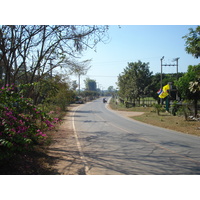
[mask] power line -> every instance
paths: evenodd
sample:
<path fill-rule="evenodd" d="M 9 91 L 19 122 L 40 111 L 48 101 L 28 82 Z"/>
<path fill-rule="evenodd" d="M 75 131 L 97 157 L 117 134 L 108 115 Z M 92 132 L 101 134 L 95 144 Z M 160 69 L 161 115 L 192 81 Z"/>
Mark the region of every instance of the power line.
<path fill-rule="evenodd" d="M 99 64 L 112 63 L 127 62 L 127 63 L 130 62 L 135 62 L 137 60 L 142 60 L 140 61 L 150 59 L 155 59 L 155 60 L 159 58 L 158 56 L 156 57 L 150 57 L 136 58 L 129 59 L 123 60 L 119 60 L 105 61 L 92 61 L 93 64 Z"/>
<path fill-rule="evenodd" d="M 110 76 L 98 75 L 85 75 L 83 76 L 94 77 L 114 77 L 112 78 L 117 77 L 119 76 Z"/>

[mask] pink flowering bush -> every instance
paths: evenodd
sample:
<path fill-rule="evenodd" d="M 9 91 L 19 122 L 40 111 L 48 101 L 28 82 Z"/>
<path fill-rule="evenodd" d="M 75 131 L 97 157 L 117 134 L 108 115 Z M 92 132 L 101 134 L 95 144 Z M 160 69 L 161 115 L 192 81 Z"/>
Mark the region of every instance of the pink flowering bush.
<path fill-rule="evenodd" d="M 8 85 L 4 88 L 3 86 L 0 90 L 0 160 L 9 156 L 16 152 L 19 152 L 29 150 L 35 145 L 43 143 L 47 135 L 43 132 L 46 130 L 52 129 L 59 120 L 56 118 L 52 119 L 45 113 L 32 104 L 32 99 L 24 98 L 20 95 L 20 91 L 16 92 L 14 85 L 8 86 Z"/>

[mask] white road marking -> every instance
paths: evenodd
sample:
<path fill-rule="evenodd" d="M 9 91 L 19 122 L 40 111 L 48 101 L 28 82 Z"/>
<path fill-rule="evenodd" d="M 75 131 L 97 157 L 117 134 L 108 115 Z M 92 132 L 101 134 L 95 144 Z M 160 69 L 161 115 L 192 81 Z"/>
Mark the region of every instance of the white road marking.
<path fill-rule="evenodd" d="M 77 107 L 74 111 L 72 117 L 72 123 L 74 131 L 74 135 L 75 135 L 76 142 L 80 155 L 81 158 L 84 164 L 85 170 L 85 174 L 88 175 L 89 173 L 89 169 L 88 164 L 83 153 L 79 139 L 76 131 L 75 125 L 74 121 L 75 123 L 74 116 L 75 113 L 79 107 Z"/>

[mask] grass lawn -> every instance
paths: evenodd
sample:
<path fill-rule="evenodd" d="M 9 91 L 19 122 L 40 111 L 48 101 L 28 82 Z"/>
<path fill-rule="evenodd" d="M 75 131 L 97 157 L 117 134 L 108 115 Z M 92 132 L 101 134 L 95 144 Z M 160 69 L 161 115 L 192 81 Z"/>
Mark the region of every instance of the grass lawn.
<path fill-rule="evenodd" d="M 144 114 L 143 115 L 131 117 L 132 118 L 139 121 L 149 124 L 165 128 L 181 132 L 194 135 L 200 136 L 200 121 L 193 121 L 191 120 L 187 122 L 183 116 L 174 116 L 169 113 L 164 112 L 160 112 L 160 115 L 156 115 L 158 114 L 155 112 L 153 107 L 142 107 L 126 108 L 122 105 L 120 104 L 116 105 L 114 102 L 110 101 L 110 107 L 115 110 L 126 111 L 137 111 L 144 112 Z"/>

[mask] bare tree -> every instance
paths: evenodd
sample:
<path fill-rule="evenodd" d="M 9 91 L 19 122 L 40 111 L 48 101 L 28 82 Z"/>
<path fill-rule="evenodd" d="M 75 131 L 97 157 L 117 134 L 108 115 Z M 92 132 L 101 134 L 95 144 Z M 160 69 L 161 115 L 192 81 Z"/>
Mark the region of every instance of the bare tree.
<path fill-rule="evenodd" d="M 13 26 L 2 25 L 0 28 L 0 59 L 1 65 L 3 69 L 4 85 L 14 83 L 32 83 L 41 79 L 48 75 L 55 68 L 61 66 L 63 67 L 63 62 L 69 57 L 76 57 L 84 50 L 88 48 L 95 48 L 98 42 L 105 40 L 107 35 L 108 26 L 82 25 L 78 26 L 74 25 L 34 25 L 30 26 L 26 25 L 11 25 Z"/>
<path fill-rule="evenodd" d="M 80 76 L 83 75 L 87 74 L 87 71 L 92 67 L 90 66 L 89 65 L 91 61 L 92 60 L 84 60 L 86 61 L 78 62 L 74 62 L 76 61 L 70 62 L 69 63 L 69 69 L 71 73 L 76 75 L 77 77 L 78 75 L 78 79 L 79 95 L 80 93 Z"/>

